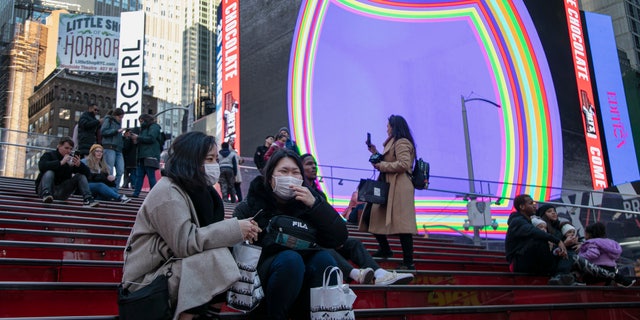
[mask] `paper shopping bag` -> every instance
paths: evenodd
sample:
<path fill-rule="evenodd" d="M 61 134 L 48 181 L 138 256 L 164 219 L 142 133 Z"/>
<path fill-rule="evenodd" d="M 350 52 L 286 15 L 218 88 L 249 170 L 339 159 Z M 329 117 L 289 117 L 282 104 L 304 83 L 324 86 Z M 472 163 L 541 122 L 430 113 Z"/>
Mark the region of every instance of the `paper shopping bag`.
<path fill-rule="evenodd" d="M 241 277 L 227 292 L 227 303 L 229 307 L 241 311 L 250 311 L 257 307 L 264 294 L 257 271 L 257 266 L 261 251 L 261 247 L 256 246 L 245 243 L 241 243 L 234 246 L 232 254 L 235 259 L 239 269 Z"/>
<path fill-rule="evenodd" d="M 322 287 L 310 288 L 311 320 L 323 320 L 327 319 L 338 320 L 355 320 L 353 305 L 356 299 L 355 293 L 349 288 L 348 284 L 343 284 L 343 276 L 341 270 L 337 267 L 328 267 L 324 272 L 323 279 L 323 283 Z M 335 278 L 337 285 L 328 285 L 332 277 Z"/>

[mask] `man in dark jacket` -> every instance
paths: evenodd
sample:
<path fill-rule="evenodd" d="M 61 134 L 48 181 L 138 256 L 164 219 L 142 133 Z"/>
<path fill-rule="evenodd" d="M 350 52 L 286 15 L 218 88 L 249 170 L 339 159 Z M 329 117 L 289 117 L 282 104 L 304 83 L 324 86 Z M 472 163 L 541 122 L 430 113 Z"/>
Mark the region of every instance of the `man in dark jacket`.
<path fill-rule="evenodd" d="M 90 174 L 89 168 L 81 162 L 79 156 L 71 154 L 74 146 L 73 140 L 69 137 L 62 137 L 59 141 L 56 150 L 45 153 L 41 156 L 38 164 L 39 172 L 36 182 L 36 193 L 40 195 L 44 203 L 51 203 L 54 199 L 59 200 L 66 200 L 78 189 L 84 198 L 83 205 L 92 207 L 100 204 L 93 199 L 86 176 Z"/>
<path fill-rule="evenodd" d="M 526 194 L 520 194 L 514 200 L 514 207 L 516 211 L 511 213 L 508 219 L 508 227 L 505 242 L 505 251 L 507 260 L 511 265 L 513 272 L 522 272 L 535 274 L 556 275 L 549 280 L 549 284 L 573 284 L 574 278 L 569 274 L 572 268 L 572 263 L 567 257 L 567 251 L 562 241 L 554 236 L 535 227 L 531 222 L 531 216 L 535 214 L 536 210 L 535 204 L 530 196 Z M 549 242 L 557 245 L 557 249 L 552 252 L 549 246 Z"/>
<path fill-rule="evenodd" d="M 122 119 L 124 115 L 123 109 L 118 108 L 114 110 L 112 115 L 107 115 L 104 120 L 100 129 L 102 137 L 102 145 L 104 149 L 104 160 L 110 168 L 112 175 L 115 168 L 115 188 L 118 189 L 124 172 L 124 160 L 122 151 L 124 142 L 123 131 L 125 130 L 121 126 Z"/>
<path fill-rule="evenodd" d="M 274 140 L 274 136 L 270 135 L 269 135 L 265 138 L 265 142 L 264 145 L 258 146 L 254 155 L 254 162 L 258 170 L 261 172 L 267 162 L 264 160 L 264 156 Z"/>
<path fill-rule="evenodd" d="M 89 154 L 89 150 L 92 145 L 97 143 L 97 131 L 101 124 L 102 124 L 102 120 L 99 120 L 99 110 L 98 106 L 94 103 L 89 105 L 88 110 L 82 114 L 78 122 L 78 132 L 77 136 L 78 140 L 78 148 L 77 152 L 81 159 L 82 158 Z"/>

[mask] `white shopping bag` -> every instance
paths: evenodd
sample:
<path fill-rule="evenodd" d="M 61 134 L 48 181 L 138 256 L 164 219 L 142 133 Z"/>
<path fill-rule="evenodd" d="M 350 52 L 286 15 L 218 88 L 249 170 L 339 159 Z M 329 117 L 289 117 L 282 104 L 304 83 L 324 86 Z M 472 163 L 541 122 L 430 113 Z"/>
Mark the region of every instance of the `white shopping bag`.
<path fill-rule="evenodd" d="M 322 287 L 310 288 L 310 294 L 311 320 L 324 320 L 328 319 L 337 320 L 355 320 L 353 305 L 356 299 L 355 293 L 349 288 L 348 284 L 343 284 L 343 275 L 341 271 L 338 267 L 328 267 L 324 272 L 323 279 L 323 283 Z M 329 286 L 329 283 L 332 276 L 334 276 L 338 284 Z"/>
<path fill-rule="evenodd" d="M 247 243 L 241 243 L 234 246 L 232 254 L 234 257 L 239 268 L 241 277 L 227 292 L 227 303 L 229 307 L 242 311 L 250 311 L 257 307 L 264 294 L 257 271 L 257 266 L 262 248 L 257 246 L 251 245 Z"/>

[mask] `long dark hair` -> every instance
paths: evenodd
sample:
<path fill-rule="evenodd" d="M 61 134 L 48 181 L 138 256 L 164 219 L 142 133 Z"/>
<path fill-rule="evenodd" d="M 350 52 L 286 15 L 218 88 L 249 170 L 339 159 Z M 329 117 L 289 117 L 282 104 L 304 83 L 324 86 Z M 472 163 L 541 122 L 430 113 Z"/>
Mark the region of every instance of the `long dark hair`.
<path fill-rule="evenodd" d="M 208 182 L 206 176 L 202 169 L 204 161 L 209 151 L 212 147 L 216 146 L 215 137 L 207 135 L 201 132 L 193 131 L 181 135 L 175 138 L 168 151 L 168 156 L 165 165 L 165 175 L 173 180 L 179 186 L 183 189 L 189 191 L 195 191 L 198 189 L 208 187 Z"/>
<path fill-rule="evenodd" d="M 289 149 L 284 148 L 278 150 L 270 157 L 265 166 L 264 171 L 264 185 L 267 190 L 272 190 L 270 183 L 275 168 L 278 162 L 282 159 L 287 157 L 292 159 L 296 164 L 300 171 L 300 172 L 304 180 L 304 171 L 301 159 L 297 153 Z"/>
<path fill-rule="evenodd" d="M 388 122 L 391 128 L 391 135 L 396 141 L 399 139 L 404 138 L 410 141 L 416 151 L 416 145 L 411 133 L 411 131 L 406 120 L 402 116 L 398 115 L 392 115 L 388 118 Z"/>

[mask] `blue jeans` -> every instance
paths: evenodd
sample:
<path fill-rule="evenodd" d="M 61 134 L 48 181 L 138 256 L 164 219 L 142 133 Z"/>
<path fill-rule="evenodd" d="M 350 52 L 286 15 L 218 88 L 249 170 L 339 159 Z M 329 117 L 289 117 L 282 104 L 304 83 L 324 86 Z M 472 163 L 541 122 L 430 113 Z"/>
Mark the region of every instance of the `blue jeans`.
<path fill-rule="evenodd" d="M 111 172 L 112 174 L 115 167 L 115 177 L 116 191 L 120 187 L 121 179 L 123 175 L 124 171 L 124 160 L 122 152 L 110 149 L 104 148 L 104 157 L 105 161 L 110 167 Z"/>
<path fill-rule="evenodd" d="M 310 310 L 310 287 L 322 287 L 323 273 L 327 267 L 336 265 L 335 261 L 328 251 L 323 250 L 300 253 L 292 250 L 285 250 L 276 255 L 269 267 L 263 284 L 265 291 L 265 298 L 268 319 L 289 319 L 290 315 L 292 319 L 309 318 Z M 334 278 L 330 284 L 336 285 Z"/>
<path fill-rule="evenodd" d="M 101 200 L 108 200 L 108 201 L 121 199 L 118 193 L 116 188 L 108 186 L 104 183 L 100 182 L 89 182 L 89 187 L 92 193 L 96 199 Z"/>
<path fill-rule="evenodd" d="M 144 166 L 144 158 L 138 160 L 138 165 L 136 169 L 136 180 L 135 187 L 134 191 L 132 195 L 134 197 L 138 197 L 142 189 L 145 174 L 147 176 L 149 181 L 150 189 L 157 183 L 155 174 L 156 168 Z"/>

